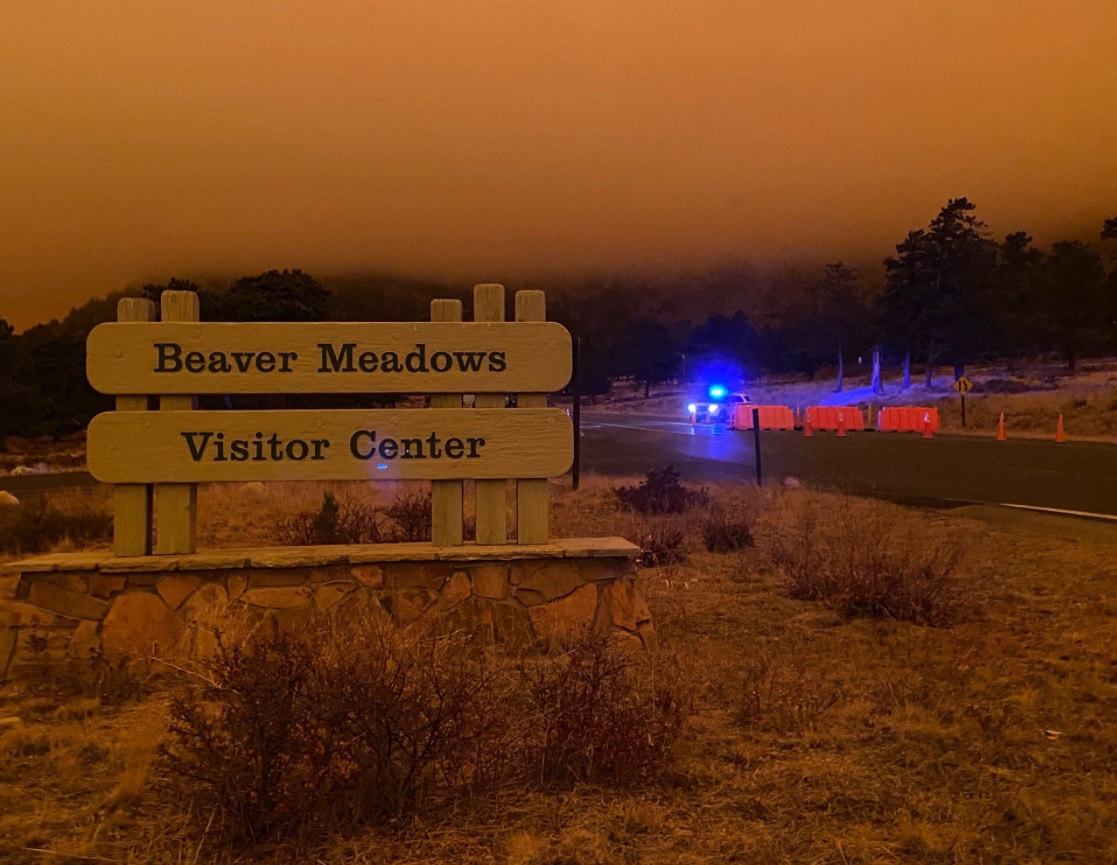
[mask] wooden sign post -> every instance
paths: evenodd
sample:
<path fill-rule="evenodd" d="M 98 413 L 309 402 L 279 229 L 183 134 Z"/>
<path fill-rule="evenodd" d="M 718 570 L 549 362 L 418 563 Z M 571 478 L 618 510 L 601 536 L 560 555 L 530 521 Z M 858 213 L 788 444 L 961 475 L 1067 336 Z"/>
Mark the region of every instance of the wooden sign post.
<path fill-rule="evenodd" d="M 444 547 L 463 543 L 463 480 L 476 481 L 476 542 L 492 546 L 508 542 L 507 482 L 516 481 L 517 543 L 540 544 L 548 541 L 548 479 L 565 473 L 572 466 L 574 442 L 570 419 L 560 410 L 547 408 L 547 393 L 564 387 L 571 377 L 572 340 L 563 326 L 545 320 L 545 296 L 536 290 L 516 293 L 516 322 L 505 322 L 504 286 L 486 283 L 474 289 L 474 321 L 464 323 L 460 301 L 432 301 L 430 323 L 200 323 L 198 297 L 192 292 L 164 291 L 159 322 L 149 301 L 122 300 L 117 322 L 100 325 L 89 334 L 86 372 L 95 389 L 118 396 L 117 411 L 96 416 L 88 429 L 88 463 L 95 479 L 118 485 L 115 548 L 118 556 L 194 553 L 197 483 L 298 480 L 432 480 L 432 542 Z M 430 409 L 372 410 L 196 411 L 196 394 L 378 393 L 430 393 Z M 476 408 L 462 408 L 462 393 L 476 393 Z M 159 396 L 159 411 L 147 411 L 148 395 Z M 516 395 L 516 409 L 507 408 L 508 395 Z M 154 485 L 154 514 L 148 499 Z"/>

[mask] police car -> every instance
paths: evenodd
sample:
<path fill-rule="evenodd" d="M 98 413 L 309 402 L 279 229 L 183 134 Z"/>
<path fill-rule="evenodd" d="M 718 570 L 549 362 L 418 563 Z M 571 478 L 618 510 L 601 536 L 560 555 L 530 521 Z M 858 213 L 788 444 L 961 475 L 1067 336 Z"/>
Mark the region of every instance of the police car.
<path fill-rule="evenodd" d="M 730 393 L 726 387 L 719 385 L 712 385 L 707 390 L 706 399 L 689 403 L 686 407 L 691 423 L 732 423 L 737 406 L 751 403 L 751 399 L 745 393 Z"/>

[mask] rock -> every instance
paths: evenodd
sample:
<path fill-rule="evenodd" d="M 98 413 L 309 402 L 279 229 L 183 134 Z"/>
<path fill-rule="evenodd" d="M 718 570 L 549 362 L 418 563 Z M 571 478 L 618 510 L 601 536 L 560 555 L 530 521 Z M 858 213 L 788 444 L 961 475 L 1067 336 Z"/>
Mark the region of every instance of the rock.
<path fill-rule="evenodd" d="M 784 477 L 783 484 L 785 487 L 794 488 L 800 487 L 801 483 L 798 478 L 792 476 Z"/>
<path fill-rule="evenodd" d="M 9 621 L 5 622 L 0 609 L 0 682 L 6 677 L 8 667 L 13 655 L 19 632 Z"/>
<path fill-rule="evenodd" d="M 266 487 L 262 482 L 250 482 L 242 485 L 241 489 L 245 492 L 254 495 L 263 495 L 267 492 Z"/>
<path fill-rule="evenodd" d="M 8 613 L 0 621 L 7 619 L 12 627 L 50 627 L 73 628 L 79 623 L 76 619 L 63 617 L 33 605 L 19 602 L 12 602 L 8 607 Z M 3 608 L 0 608 L 0 613 L 4 612 Z"/>
<path fill-rule="evenodd" d="M 24 629 L 17 632 L 17 642 L 12 662 L 14 666 L 22 662 L 58 662 L 66 659 L 72 632 L 70 629 Z"/>
<path fill-rule="evenodd" d="M 351 576 L 370 589 L 377 590 L 383 588 L 384 580 L 382 568 L 378 565 L 372 564 L 351 565 L 350 570 Z"/>
<path fill-rule="evenodd" d="M 125 657 L 154 657 L 165 658 L 173 656 L 183 636 L 184 626 L 157 594 L 137 591 L 117 595 L 103 621 L 101 637 L 103 654 L 110 659 Z"/>
<path fill-rule="evenodd" d="M 224 587 L 219 582 L 204 582 L 185 602 L 178 612 L 186 622 L 219 622 L 228 610 L 229 598 Z"/>
<path fill-rule="evenodd" d="M 182 604 L 202 583 L 202 578 L 195 575 L 176 574 L 163 578 L 157 583 L 156 588 L 159 594 L 171 609 L 178 609 Z"/>
<path fill-rule="evenodd" d="M 265 620 L 274 633 L 296 633 L 305 629 L 314 616 L 314 610 L 308 606 L 303 607 L 273 608 L 266 611 Z"/>
<path fill-rule="evenodd" d="M 96 573 L 90 577 L 90 593 L 97 597 L 106 599 L 110 598 L 115 594 L 124 590 L 126 585 L 126 577 L 123 575 L 111 575 Z"/>
<path fill-rule="evenodd" d="M 250 589 L 240 596 L 240 600 L 250 605 L 274 609 L 283 609 L 301 607 L 310 607 L 312 599 L 312 590 L 304 586 Z"/>
<path fill-rule="evenodd" d="M 471 586 L 469 578 L 465 573 L 457 572 L 448 580 L 439 597 L 439 609 L 445 611 L 469 597 L 471 593 Z"/>
<path fill-rule="evenodd" d="M 28 476 L 34 474 L 33 470 L 29 467 L 24 465 L 14 467 L 9 474 L 14 477 Z"/>
<path fill-rule="evenodd" d="M 32 604 L 62 615 L 74 618 L 100 620 L 108 609 L 108 603 L 92 596 L 67 589 L 42 579 L 32 579 L 29 589 L 27 600 Z"/>
<path fill-rule="evenodd" d="M 352 627 L 367 626 L 370 621 L 390 627 L 390 618 L 377 598 L 362 591 L 354 591 L 345 596 L 330 609 L 330 617 L 342 627 Z"/>
<path fill-rule="evenodd" d="M 437 596 L 433 591 L 426 589 L 407 589 L 392 594 L 387 599 L 387 603 L 396 624 L 402 627 L 412 624 L 420 618 L 434 602 Z"/>
<path fill-rule="evenodd" d="M 410 589 L 422 588 L 436 592 L 441 590 L 447 579 L 447 565 L 438 563 L 409 563 L 388 563 L 383 566 L 386 587 L 391 590 Z"/>
<path fill-rule="evenodd" d="M 73 632 L 69 644 L 68 653 L 71 658 L 83 660 L 89 660 L 101 655 L 101 641 L 98 631 L 98 626 L 96 622 L 88 621 L 81 621 Z"/>
<path fill-rule="evenodd" d="M 547 643 L 561 643 L 589 633 L 594 626 L 598 603 L 598 593 L 595 585 L 584 585 L 564 598 L 546 604 L 530 607 L 527 611 L 535 633 L 538 638 Z"/>
<path fill-rule="evenodd" d="M 235 574 L 228 577 L 227 584 L 228 597 L 232 600 L 239 598 L 247 588 L 247 578 L 243 575 L 239 574 Z"/>
<path fill-rule="evenodd" d="M 515 586 L 515 596 L 526 604 L 545 603 L 568 595 L 586 584 L 576 564 L 557 561 L 556 562 L 514 563 L 512 569 L 512 582 Z"/>
<path fill-rule="evenodd" d="M 9 716 L 7 717 L 0 717 L 0 731 L 19 729 L 24 726 L 22 719 L 17 716 Z"/>
<path fill-rule="evenodd" d="M 0 491 L 0 506 L 18 506 L 20 503 L 19 499 L 7 491 Z"/>
<path fill-rule="evenodd" d="M 315 606 L 320 612 L 330 609 L 356 588 L 352 582 L 340 581 L 323 584 L 314 591 Z"/>
<path fill-rule="evenodd" d="M 626 654 L 639 655 L 644 653 L 644 645 L 640 637 L 636 634 L 623 631 L 618 631 L 609 635 L 608 640 L 609 644 L 615 647 Z"/>
<path fill-rule="evenodd" d="M 489 611 L 494 640 L 514 652 L 522 651 L 534 645 L 535 638 L 528 612 L 522 605 L 514 602 L 503 602 L 489 605 Z"/>
<path fill-rule="evenodd" d="M 509 597 L 510 589 L 510 584 L 507 567 L 503 565 L 478 565 L 471 569 L 473 592 L 477 597 L 502 600 Z"/>
<path fill-rule="evenodd" d="M 613 625 L 634 633 L 641 623 L 651 621 L 651 613 L 632 579 L 626 579 L 605 586 L 603 591 L 605 600 Z"/>
<path fill-rule="evenodd" d="M 53 572 L 30 577 L 32 581 L 43 581 L 81 595 L 89 595 L 89 574 L 66 572 Z"/>
<path fill-rule="evenodd" d="M 305 570 L 294 568 L 287 569 L 281 568 L 263 568 L 247 570 L 246 574 L 249 586 L 254 589 L 288 586 L 299 586 L 305 584 L 307 577 Z"/>

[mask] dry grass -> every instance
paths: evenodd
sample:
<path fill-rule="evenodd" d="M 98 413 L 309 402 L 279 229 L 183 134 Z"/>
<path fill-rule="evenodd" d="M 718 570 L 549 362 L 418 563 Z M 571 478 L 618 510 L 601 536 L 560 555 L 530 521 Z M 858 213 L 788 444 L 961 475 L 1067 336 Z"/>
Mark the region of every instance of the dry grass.
<path fill-rule="evenodd" d="M 935 514 L 869 502 L 878 518 L 964 541 L 958 576 L 972 587 L 966 614 L 946 629 L 881 618 L 842 618 L 828 604 L 791 598 L 785 577 L 758 548 L 709 554 L 694 535 L 686 563 L 639 572 L 665 651 L 680 656 L 697 696 L 691 739 L 674 768 L 658 783 L 627 791 L 583 783 L 561 793 L 524 788 L 452 804 L 436 815 L 323 839 L 291 839 L 282 845 L 233 853 L 154 795 L 141 749 L 157 738 L 165 710 L 159 694 L 121 707 L 61 695 L 46 685 L 0 691 L 0 716 L 22 716 L 24 729 L 0 734 L 0 861 L 17 865 L 81 861 L 36 850 L 143 865 L 184 862 L 471 863 L 590 865 L 594 863 L 1028 863 L 1117 861 L 1117 660 L 1112 637 L 1117 608 L 1117 534 L 1111 526 L 1045 518 L 992 519 L 980 509 Z M 623 531 L 628 516 L 619 509 L 609 481 L 590 478 L 579 495 L 555 484 L 554 520 L 559 534 L 605 534 Z M 223 529 L 244 538 L 270 529 L 252 525 L 244 494 L 231 487 L 224 505 L 243 522 Z M 714 488 L 714 501 L 744 496 L 760 524 L 784 497 Z M 281 491 L 267 488 L 257 518 L 283 514 Z M 322 490 L 310 488 L 298 506 L 320 503 Z"/>

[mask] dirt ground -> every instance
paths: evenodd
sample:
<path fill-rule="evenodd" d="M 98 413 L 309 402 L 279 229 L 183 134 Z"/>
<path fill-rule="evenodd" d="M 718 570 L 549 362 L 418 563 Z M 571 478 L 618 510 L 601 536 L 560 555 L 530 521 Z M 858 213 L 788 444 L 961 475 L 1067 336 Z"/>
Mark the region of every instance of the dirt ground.
<path fill-rule="evenodd" d="M 0 718 L 20 718 L 0 734 L 0 860 L 11 865 L 78 862 L 167 863 L 221 862 L 328 863 L 507 863 L 517 865 L 603 865 L 607 863 L 1097 863 L 1117 861 L 1117 656 L 1112 635 L 1117 606 L 1117 527 L 983 507 L 918 513 L 885 503 L 858 504 L 909 527 L 913 550 L 929 538 L 961 546 L 957 578 L 964 601 L 952 626 L 928 628 L 882 618 L 846 618 L 825 603 L 794 600 L 762 549 L 709 554 L 692 533 L 686 562 L 639 572 L 664 650 L 685 663 L 698 690 L 697 707 L 673 771 L 660 786 L 632 791 L 582 787 L 558 794 L 515 789 L 376 831 L 356 828 L 346 837 L 292 839 L 274 847 L 230 851 L 207 834 L 205 822 L 156 792 L 168 685 L 148 684 L 142 697 L 130 697 L 124 683 L 85 683 L 67 677 L 0 687 Z M 200 520 L 204 545 L 267 542 L 281 516 L 320 501 L 321 489 L 278 484 L 269 488 L 211 487 L 201 491 Z M 592 478 L 578 494 L 555 484 L 554 520 L 557 535 L 640 534 L 639 521 L 618 509 L 611 482 Z M 808 498 L 837 514 L 850 501 L 797 490 L 762 494 L 723 487 L 711 489 L 715 504 L 756 522 L 758 537 L 783 496 Z"/>

